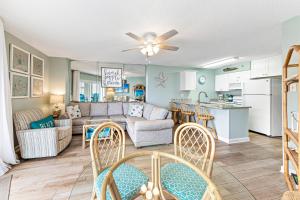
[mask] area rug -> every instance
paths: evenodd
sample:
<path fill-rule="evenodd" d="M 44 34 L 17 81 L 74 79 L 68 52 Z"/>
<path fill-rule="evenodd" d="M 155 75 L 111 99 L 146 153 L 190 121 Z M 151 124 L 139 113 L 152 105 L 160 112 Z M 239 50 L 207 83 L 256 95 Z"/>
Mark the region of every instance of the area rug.
<path fill-rule="evenodd" d="M 9 198 L 10 190 L 12 175 L 5 175 L 0 177 L 0 199 L 3 200 L 8 200 Z"/>

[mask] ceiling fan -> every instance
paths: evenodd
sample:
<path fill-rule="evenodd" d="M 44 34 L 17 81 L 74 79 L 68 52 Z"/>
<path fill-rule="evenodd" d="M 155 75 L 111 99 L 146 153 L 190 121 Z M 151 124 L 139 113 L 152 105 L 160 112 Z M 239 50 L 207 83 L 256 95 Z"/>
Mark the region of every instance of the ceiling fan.
<path fill-rule="evenodd" d="M 133 50 L 139 50 L 147 57 L 148 57 L 152 56 L 158 53 L 160 49 L 172 51 L 176 51 L 180 48 L 178 47 L 165 44 L 165 41 L 179 33 L 174 29 L 173 29 L 159 36 L 157 36 L 157 34 L 153 32 L 148 32 L 146 33 L 141 37 L 137 35 L 130 32 L 126 33 L 128 36 L 138 41 L 141 44 L 138 47 L 124 50 L 121 52 L 125 52 Z"/>

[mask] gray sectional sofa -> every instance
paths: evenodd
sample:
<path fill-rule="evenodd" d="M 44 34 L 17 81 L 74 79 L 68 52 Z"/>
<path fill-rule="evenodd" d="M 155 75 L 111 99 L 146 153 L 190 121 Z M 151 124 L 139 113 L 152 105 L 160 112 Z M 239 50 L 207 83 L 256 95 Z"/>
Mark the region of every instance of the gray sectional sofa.
<path fill-rule="evenodd" d="M 174 124 L 171 118 L 171 113 L 167 110 L 147 103 L 143 103 L 144 108 L 142 117 L 133 117 L 128 115 L 129 104 L 135 104 L 138 102 L 110 102 L 108 103 L 102 102 L 100 103 L 72 103 L 72 105 L 78 104 L 81 112 L 82 118 L 72 119 L 72 126 L 73 134 L 82 134 L 82 127 L 86 122 L 88 120 L 96 120 L 100 122 L 110 120 L 115 122 L 121 125 L 127 132 L 136 147 L 140 147 L 153 145 L 164 144 L 168 144 L 172 143 L 172 131 Z"/>

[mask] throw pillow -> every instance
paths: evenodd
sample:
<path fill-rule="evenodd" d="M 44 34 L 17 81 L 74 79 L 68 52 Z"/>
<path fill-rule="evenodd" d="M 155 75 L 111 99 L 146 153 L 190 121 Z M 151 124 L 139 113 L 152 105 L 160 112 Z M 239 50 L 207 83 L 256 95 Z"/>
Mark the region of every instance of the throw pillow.
<path fill-rule="evenodd" d="M 30 123 L 30 128 L 33 129 L 49 128 L 51 128 L 55 126 L 54 124 L 54 120 L 53 115 L 49 115 L 49 116 L 40 120 L 36 121 Z"/>
<path fill-rule="evenodd" d="M 66 111 L 67 109 L 67 113 L 70 118 L 70 119 L 74 119 L 82 117 L 81 116 L 81 112 L 78 105 L 73 105 L 75 106 L 67 106 Z"/>
<path fill-rule="evenodd" d="M 143 111 L 143 105 L 141 104 L 130 104 L 129 107 L 128 111 L 128 115 L 134 117 L 142 117 Z"/>
<path fill-rule="evenodd" d="M 168 110 L 162 108 L 154 107 L 150 115 L 150 120 L 160 120 L 165 119 L 168 113 Z"/>
<path fill-rule="evenodd" d="M 110 128 L 104 128 L 101 132 L 98 137 L 100 138 L 98 139 L 109 137 L 110 133 Z M 93 127 L 89 127 L 86 132 L 86 139 L 91 139 L 91 138 L 93 134 L 95 129 Z"/>

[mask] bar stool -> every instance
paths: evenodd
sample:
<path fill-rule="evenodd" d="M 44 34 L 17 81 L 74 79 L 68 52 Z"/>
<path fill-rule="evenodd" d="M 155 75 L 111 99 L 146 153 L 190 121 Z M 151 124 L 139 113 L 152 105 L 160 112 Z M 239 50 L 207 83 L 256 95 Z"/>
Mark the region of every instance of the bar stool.
<path fill-rule="evenodd" d="M 181 103 L 180 106 L 181 110 L 180 114 L 181 112 L 181 122 L 180 122 L 181 124 L 187 122 L 191 122 L 191 118 L 195 115 L 195 112 L 191 109 L 189 105 L 184 103 Z"/>
<path fill-rule="evenodd" d="M 180 109 L 178 108 L 176 103 L 174 102 L 170 102 L 170 110 L 172 113 L 172 118 L 174 122 L 174 124 L 175 124 L 179 123 L 178 116 L 180 112 Z"/>
<path fill-rule="evenodd" d="M 213 127 L 208 127 L 208 121 L 212 121 L 214 120 L 214 116 L 210 114 L 207 108 L 203 107 L 202 108 L 200 104 L 196 104 L 198 105 L 195 105 L 195 109 L 197 118 L 198 121 L 202 122 L 202 125 L 208 129 L 212 134 L 215 139 L 218 139 L 216 131 L 217 130 Z"/>

